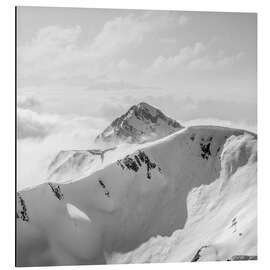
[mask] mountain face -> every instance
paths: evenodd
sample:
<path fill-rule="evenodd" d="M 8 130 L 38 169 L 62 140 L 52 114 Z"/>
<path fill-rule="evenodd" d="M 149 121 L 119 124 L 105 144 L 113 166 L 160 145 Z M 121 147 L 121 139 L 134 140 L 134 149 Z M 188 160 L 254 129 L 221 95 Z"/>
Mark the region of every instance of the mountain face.
<path fill-rule="evenodd" d="M 173 133 L 183 128 L 178 122 L 164 115 L 161 111 L 154 107 L 146 103 L 142 102 L 137 105 L 132 106 L 127 112 L 113 121 L 101 134 L 96 137 L 96 142 L 103 142 L 116 144 L 120 142 L 138 143 L 146 141 L 149 141 L 161 138 Z"/>
<path fill-rule="evenodd" d="M 63 182 L 52 181 L 18 192 L 17 197 L 17 266 L 27 266 L 118 263 L 170 262 L 189 261 L 255 259 L 257 252 L 257 135 L 241 130 L 218 127 L 199 126 L 185 128 L 163 139 L 141 145 L 131 146 L 124 152 L 113 149 L 105 154 L 103 164 L 100 151 L 96 150 L 96 162 L 100 163 L 95 169 L 87 170 L 79 177 Z M 82 157 L 90 159 L 82 162 L 84 169 L 92 164 L 90 160 L 94 157 L 94 153 L 78 152 L 76 160 L 76 151 L 72 153 L 61 153 L 50 166 L 52 172 L 59 168 L 64 171 L 68 168 L 67 175 L 71 175 L 73 170 L 77 170 Z"/>

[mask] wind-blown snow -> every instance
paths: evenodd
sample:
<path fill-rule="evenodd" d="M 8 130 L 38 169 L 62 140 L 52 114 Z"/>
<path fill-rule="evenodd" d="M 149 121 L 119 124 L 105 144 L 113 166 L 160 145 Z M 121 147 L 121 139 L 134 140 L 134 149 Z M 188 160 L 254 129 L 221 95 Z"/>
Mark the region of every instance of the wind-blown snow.
<path fill-rule="evenodd" d="M 202 127 L 187 128 L 160 140 L 142 145 L 126 154 L 116 155 L 111 151 L 112 157 L 103 166 L 91 171 L 76 181 L 61 183 L 47 183 L 19 192 L 17 203 L 17 217 L 18 252 L 17 262 L 19 266 L 114 263 L 184 261 L 191 261 L 198 252 L 196 260 L 224 260 L 236 255 L 257 255 L 256 226 L 256 135 L 239 130 L 219 127 Z"/>

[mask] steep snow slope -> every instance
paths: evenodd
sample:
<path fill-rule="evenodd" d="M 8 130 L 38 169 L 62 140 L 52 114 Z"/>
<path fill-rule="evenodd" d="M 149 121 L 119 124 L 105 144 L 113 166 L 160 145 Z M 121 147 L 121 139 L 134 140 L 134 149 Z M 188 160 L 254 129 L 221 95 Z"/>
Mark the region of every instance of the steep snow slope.
<path fill-rule="evenodd" d="M 17 193 L 17 222 L 18 250 L 17 265 L 33 265 L 88 264 L 93 263 L 155 261 L 158 253 L 164 254 L 163 261 L 192 260 L 191 255 L 204 245 L 212 244 L 215 251 L 218 243 L 211 241 L 198 241 L 202 238 L 196 239 L 196 235 L 202 231 L 214 234 L 218 232 L 221 240 L 231 232 L 225 230 L 226 226 L 217 228 L 208 225 L 206 215 L 211 220 L 220 219 L 229 226 L 233 217 L 231 207 L 221 215 L 215 205 L 229 203 L 230 199 L 235 201 L 238 206 L 237 222 L 242 234 L 249 230 L 256 235 L 256 228 L 250 228 L 246 219 L 255 215 L 245 215 L 245 208 L 236 200 L 244 200 L 242 193 L 257 189 L 250 184 L 257 177 L 252 170 L 248 177 L 241 175 L 240 165 L 246 170 L 247 157 L 256 150 L 246 146 L 255 144 L 256 136 L 251 134 L 240 137 L 245 131 L 216 127 L 190 127 L 157 141 L 142 145 L 140 150 L 120 156 L 103 167 L 78 180 L 64 183 L 48 183 Z M 191 247 L 181 258 L 177 252 L 181 247 L 182 241 L 189 241 Z M 232 139 L 244 138 L 249 144 L 229 144 Z M 141 252 L 146 246 L 147 254 L 154 253 L 147 259 L 141 256 Z M 234 180 L 243 183 L 239 188 L 227 184 Z M 250 158 L 248 164 L 255 166 L 255 160 Z M 226 157 L 234 152 L 231 163 Z M 220 158 L 221 152 L 224 165 L 222 171 Z M 171 242 L 169 246 L 163 245 L 164 241 Z M 157 246 L 159 253 L 155 249 L 155 244 L 161 242 Z M 160 237 L 170 235 L 175 231 L 171 237 Z M 251 249 L 252 256 L 256 251 Z M 184 231 L 176 231 L 185 227 Z M 256 212 L 251 206 L 250 211 Z M 224 199 L 220 199 L 223 193 Z M 149 238 L 160 235 L 156 238 Z"/>
<path fill-rule="evenodd" d="M 144 141 L 148 141 L 158 139 L 173 133 L 183 128 L 178 122 L 164 115 L 161 111 L 154 107 L 146 103 L 142 102 L 137 105 L 132 106 L 126 113 L 119 117 L 114 120 L 101 134 L 96 137 L 96 142 L 103 142 L 108 143 L 117 144 L 124 141 L 132 143 L 136 143 Z"/>
<path fill-rule="evenodd" d="M 186 224 L 183 230 L 178 230 L 168 237 L 155 237 L 143 244 L 137 249 L 125 254 L 110 254 L 107 258 L 107 263 L 128 263 L 159 262 L 198 261 L 235 260 L 252 260 L 256 259 L 257 253 L 257 143 L 255 138 L 250 135 L 242 135 L 240 136 L 231 136 L 224 145 L 224 149 L 221 156 L 221 173 L 219 178 L 209 185 L 203 185 L 193 189 L 188 195 L 187 204 L 188 212 L 188 216 Z"/>

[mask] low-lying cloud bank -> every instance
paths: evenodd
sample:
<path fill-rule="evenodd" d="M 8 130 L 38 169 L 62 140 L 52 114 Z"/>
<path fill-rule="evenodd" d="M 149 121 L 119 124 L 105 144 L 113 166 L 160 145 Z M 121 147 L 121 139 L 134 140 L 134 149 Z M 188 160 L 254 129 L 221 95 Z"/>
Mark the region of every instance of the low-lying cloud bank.
<path fill-rule="evenodd" d="M 108 123 L 108 122 L 101 118 L 77 116 L 78 115 L 66 115 L 48 114 L 41 111 L 39 103 L 33 98 L 29 99 L 23 99 L 25 102 L 18 102 L 17 119 L 17 146 L 18 171 L 17 188 L 20 189 L 41 183 L 45 180 L 48 165 L 57 153 L 62 150 L 79 149 L 90 149 L 94 147 L 94 139 L 97 135 Z"/>

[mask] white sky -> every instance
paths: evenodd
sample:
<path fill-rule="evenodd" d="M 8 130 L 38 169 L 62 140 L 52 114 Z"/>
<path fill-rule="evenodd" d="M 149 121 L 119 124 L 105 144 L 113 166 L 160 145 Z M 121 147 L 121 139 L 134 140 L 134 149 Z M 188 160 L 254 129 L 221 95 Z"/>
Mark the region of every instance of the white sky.
<path fill-rule="evenodd" d="M 162 11 L 114 10 L 94 9 L 18 7 L 18 96 L 37 98 L 42 105 L 43 112 L 58 114 L 76 114 L 84 116 L 100 117 L 110 121 L 136 102 L 145 101 L 158 107 L 170 116 L 182 122 L 198 119 L 214 119 L 255 126 L 257 122 L 257 14 Z"/>

